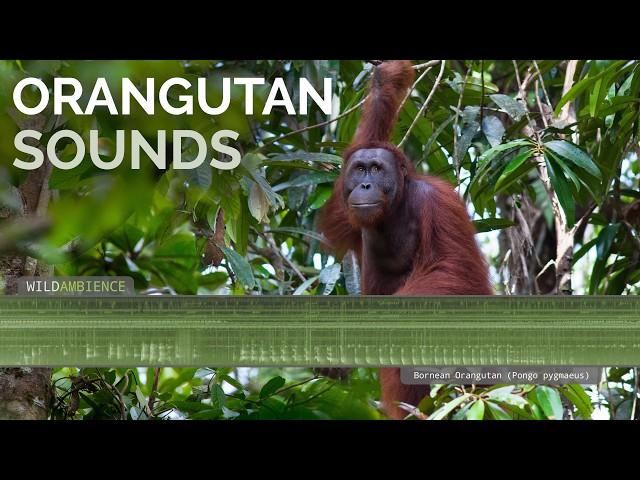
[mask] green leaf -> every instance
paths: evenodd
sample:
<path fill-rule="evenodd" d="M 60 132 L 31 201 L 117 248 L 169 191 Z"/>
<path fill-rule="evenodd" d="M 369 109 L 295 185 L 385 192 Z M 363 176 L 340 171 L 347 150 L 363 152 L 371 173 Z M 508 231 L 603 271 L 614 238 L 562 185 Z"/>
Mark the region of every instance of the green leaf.
<path fill-rule="evenodd" d="M 273 161 L 281 162 L 301 160 L 307 162 L 317 162 L 339 165 L 343 162 L 340 156 L 326 153 L 318 153 L 301 151 L 293 153 L 280 154 L 270 157 L 265 163 L 267 164 Z"/>
<path fill-rule="evenodd" d="M 171 402 L 172 406 L 184 413 L 188 413 L 189 414 L 197 412 L 209 411 L 211 410 L 211 406 L 200 402 L 190 401 L 176 400 Z"/>
<path fill-rule="evenodd" d="M 514 99 L 506 95 L 502 94 L 494 94 L 489 96 L 494 102 L 512 118 L 517 122 L 524 116 L 526 112 L 524 107 L 521 103 Z"/>
<path fill-rule="evenodd" d="M 556 389 L 544 385 L 540 385 L 535 388 L 535 394 L 536 402 L 542 409 L 545 415 L 549 419 L 562 420 L 563 416 L 563 408 L 560 395 Z"/>
<path fill-rule="evenodd" d="M 88 173 L 104 173 L 97 169 L 93 163 L 89 161 L 83 161 L 78 167 L 68 170 L 54 168 L 49 179 L 49 185 L 50 189 L 64 190 L 71 189 L 77 189 L 80 182 Z"/>
<path fill-rule="evenodd" d="M 457 159 L 460 164 L 465 157 L 474 137 L 478 131 L 480 127 L 480 123 L 473 121 L 464 127 L 460 137 L 456 146 L 456 150 L 455 154 Z"/>
<path fill-rule="evenodd" d="M 267 398 L 279 390 L 285 383 L 285 378 L 277 376 L 270 379 L 262 388 L 259 395 L 261 399 Z"/>
<path fill-rule="evenodd" d="M 593 239 L 583 245 L 582 246 L 578 251 L 574 253 L 572 261 L 572 265 L 575 265 L 581 257 L 582 257 L 596 244 L 597 240 L 598 239 Z"/>
<path fill-rule="evenodd" d="M 486 405 L 488 408 L 488 412 L 494 419 L 499 420 L 511 420 L 512 418 L 501 406 L 497 404 L 492 401 L 486 401 Z"/>
<path fill-rule="evenodd" d="M 467 420 L 481 420 L 484 418 L 485 404 L 483 400 L 479 400 L 474 402 L 465 415 Z"/>
<path fill-rule="evenodd" d="M 445 121 L 441 123 L 431 136 L 424 149 L 425 154 L 427 155 L 431 154 L 432 146 L 437 139 L 440 135 L 445 129 L 455 118 L 455 114 L 453 114 Z"/>
<path fill-rule="evenodd" d="M 223 389 L 220 385 L 216 383 L 216 384 L 212 385 L 211 390 L 211 406 L 215 409 L 220 410 L 225 405 L 226 401 L 226 396 Z"/>
<path fill-rule="evenodd" d="M 494 158 L 500 153 L 508 151 L 519 147 L 528 146 L 532 145 L 531 141 L 527 139 L 518 139 L 506 143 L 495 146 L 486 151 L 479 157 L 478 162 L 479 167 L 483 165 L 488 165 L 490 161 Z"/>
<path fill-rule="evenodd" d="M 260 167 L 265 157 L 259 154 L 251 153 L 247 153 L 243 158 L 241 162 L 241 170 L 244 170 L 255 183 L 261 188 L 269 203 L 276 208 L 284 208 L 284 202 L 281 196 L 275 193 L 275 191 L 268 182 L 261 171 Z"/>
<path fill-rule="evenodd" d="M 502 387 L 494 388 L 487 392 L 487 398 L 492 400 L 498 402 L 504 401 L 507 396 L 511 394 L 515 387 L 514 385 L 509 385 Z"/>
<path fill-rule="evenodd" d="M 249 224 L 251 213 L 250 215 L 248 202 L 242 200 L 240 207 L 240 214 L 236 217 L 228 217 L 227 225 L 234 223 L 235 239 L 235 249 L 239 255 L 244 256 L 247 254 L 247 250 L 249 238 Z"/>
<path fill-rule="evenodd" d="M 222 410 L 209 408 L 201 411 L 189 416 L 190 420 L 212 420 L 219 419 L 222 415 Z"/>
<path fill-rule="evenodd" d="M 226 229 L 226 233 L 235 243 L 236 239 L 236 227 L 237 219 L 241 217 L 243 212 L 242 203 L 244 199 L 239 190 L 235 191 L 224 192 L 225 194 L 221 196 L 220 204 L 224 211 L 225 218 L 231 220 L 227 222 Z M 215 225 L 215 218 L 213 218 L 213 225 Z"/>
<path fill-rule="evenodd" d="M 435 411 L 432 415 L 428 417 L 428 420 L 442 420 L 457 407 L 467 400 L 470 396 L 470 394 L 466 393 L 448 402 L 444 405 Z"/>
<path fill-rule="evenodd" d="M 203 192 L 209 189 L 212 183 L 212 167 L 206 162 L 204 162 L 198 166 L 198 167 L 186 170 L 185 175 L 190 187 L 194 187 L 198 188 Z"/>
<path fill-rule="evenodd" d="M 596 244 L 597 258 L 600 260 L 606 260 L 609 254 L 610 249 L 616 236 L 620 226 L 619 222 L 614 224 L 611 224 L 602 229 L 598 235 Z"/>
<path fill-rule="evenodd" d="M 513 221 L 507 219 L 497 218 L 485 218 L 487 219 L 474 220 L 473 223 L 478 233 L 485 232 L 507 228 L 516 225 Z"/>
<path fill-rule="evenodd" d="M 560 391 L 577 409 L 580 416 L 584 419 L 590 419 L 593 411 L 593 406 L 589 397 L 582 386 L 578 384 L 569 384 L 561 387 Z"/>
<path fill-rule="evenodd" d="M 469 402 L 455 412 L 450 418 L 452 420 L 457 421 L 466 419 L 467 414 L 469 410 L 473 405 L 476 402 Z M 420 412 L 426 413 L 425 411 L 419 408 Z"/>
<path fill-rule="evenodd" d="M 551 156 L 545 154 L 545 160 L 550 180 L 558 198 L 559 202 L 563 209 L 567 219 L 568 226 L 571 227 L 575 224 L 575 203 L 570 190 L 569 185 L 560 167 L 553 161 Z"/>
<path fill-rule="evenodd" d="M 482 130 L 492 148 L 493 147 L 499 145 L 501 142 L 505 132 L 505 129 L 502 123 L 496 116 L 491 115 L 485 117 L 482 122 Z"/>
<path fill-rule="evenodd" d="M 329 186 L 319 185 L 316 189 L 314 193 L 309 197 L 309 209 L 316 210 L 322 207 L 330 197 L 333 191 L 333 188 Z"/>
<path fill-rule="evenodd" d="M 153 260 L 161 259 L 190 268 L 195 268 L 197 259 L 197 254 L 195 244 L 195 236 L 190 232 L 180 232 L 165 239 L 156 246 L 153 257 Z"/>
<path fill-rule="evenodd" d="M 583 183 L 575 174 L 563 160 L 562 157 L 559 156 L 550 151 L 546 151 L 547 155 L 549 155 L 560 168 L 564 175 L 566 175 L 574 186 L 576 190 L 576 192 L 580 192 L 580 187 Z"/>
<path fill-rule="evenodd" d="M 587 88 L 612 71 L 617 70 L 619 66 L 627 62 L 623 60 L 614 62 L 604 70 L 597 74 L 591 77 L 586 77 L 577 82 L 561 99 L 556 106 L 554 112 L 554 116 L 558 116 L 563 106 L 568 102 L 573 100 Z M 624 72 L 622 70 L 618 70 L 619 75 Z M 629 67 L 625 67 L 624 71 Z"/>
<path fill-rule="evenodd" d="M 605 274 L 606 258 L 602 259 L 596 259 L 591 270 L 591 275 L 589 289 L 589 295 L 593 295 L 596 291 L 601 281 Z"/>
<path fill-rule="evenodd" d="M 494 191 L 495 194 L 502 192 L 529 172 L 533 166 L 532 164 L 525 165 L 525 163 L 531 156 L 533 152 L 529 149 L 526 149 L 511 160 L 507 165 L 496 183 Z"/>
<path fill-rule="evenodd" d="M 224 285 L 228 281 L 228 276 L 226 272 L 218 271 L 220 272 L 212 272 L 198 277 L 198 285 L 206 288 L 210 290 L 214 290 Z"/>
<path fill-rule="evenodd" d="M 317 280 L 318 280 L 319 276 L 314 276 L 309 278 L 297 287 L 293 293 L 293 295 L 301 295 Z"/>
<path fill-rule="evenodd" d="M 587 153 L 574 144 L 564 140 L 554 140 L 544 144 L 544 146 L 563 158 L 571 162 L 577 166 L 585 170 L 595 177 L 600 178 L 602 177 L 601 172 L 588 153 Z"/>
<path fill-rule="evenodd" d="M 537 405 L 532 403 L 531 405 L 530 403 L 531 410 L 533 415 L 536 420 L 545 420 L 546 418 L 543 413 L 541 408 Z"/>
<path fill-rule="evenodd" d="M 276 192 L 293 187 L 299 187 L 324 183 L 332 183 L 337 179 L 338 173 L 334 172 L 320 171 L 318 172 L 313 172 L 301 175 L 289 181 L 284 182 L 274 186 L 272 191 Z"/>
<path fill-rule="evenodd" d="M 245 286 L 250 289 L 254 287 L 256 283 L 251 266 L 246 259 L 233 250 L 223 245 L 217 245 L 223 252 L 238 280 Z"/>
<path fill-rule="evenodd" d="M 594 87 L 590 93 L 589 98 L 589 113 L 591 117 L 595 117 L 597 112 L 602 93 L 602 90 L 605 90 L 603 86 L 603 78 L 599 78 L 595 83 Z"/>

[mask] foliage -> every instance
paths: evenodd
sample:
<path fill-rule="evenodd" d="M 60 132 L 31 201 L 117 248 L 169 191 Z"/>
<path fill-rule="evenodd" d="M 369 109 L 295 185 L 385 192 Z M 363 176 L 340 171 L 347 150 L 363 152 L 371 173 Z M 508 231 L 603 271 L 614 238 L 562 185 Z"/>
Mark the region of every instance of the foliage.
<path fill-rule="evenodd" d="M 59 129 L 70 128 L 87 138 L 89 129 L 99 129 L 101 154 L 106 160 L 114 155 L 117 129 L 139 129 L 153 145 L 157 130 L 194 129 L 206 136 L 222 128 L 239 131 L 237 146 L 243 154 L 241 166 L 230 172 L 205 167 L 192 170 L 158 170 L 144 157 L 141 170 L 132 171 L 127 164 L 108 173 L 97 169 L 87 160 L 77 170 L 55 170 L 48 183 L 56 195 L 48 210 L 49 228 L 26 234 L 3 216 L 0 252 L 26 254 L 54 265 L 57 275 L 124 275 L 134 277 L 136 289 L 143 294 L 230 294 L 337 295 L 357 292 L 357 267 L 346 261 L 342 265 L 322 250 L 322 240 L 314 230 L 314 218 L 329 196 L 341 164 L 340 155 L 355 132 L 360 110 L 329 119 L 312 103 L 308 116 L 291 115 L 278 107 L 269 115 L 245 116 L 243 92 L 235 89 L 230 109 L 220 116 L 193 115 L 171 116 L 157 108 L 154 116 L 134 109 L 131 116 L 113 116 L 103 107 L 90 116 L 46 114 L 43 142 Z M 553 205 L 556 198 L 572 236 L 574 292 L 592 294 L 637 294 L 640 277 L 640 143 L 640 65 L 637 61 L 583 60 L 576 62 L 573 80 L 565 87 L 570 61 L 446 61 L 442 83 L 436 84 L 438 65 L 426 72 L 401 110 L 394 143 L 410 133 L 402 146 L 421 172 L 448 178 L 467 201 L 483 245 L 499 240 L 499 251 L 491 260 L 497 293 L 550 293 L 558 287 L 554 275 L 558 214 Z M 155 389 L 153 370 L 64 368 L 56 371 L 53 418 L 236 418 L 379 418 L 376 371 L 357 368 L 343 383 L 315 376 L 311 370 L 253 369 L 244 381 L 232 369 L 161 369 Z M 346 112 L 363 99 L 372 65 L 362 61 L 213 61 L 5 61 L 0 63 L 0 129 L 13 139 L 21 121 L 10 109 L 13 86 L 24 76 L 39 76 L 49 85 L 56 76 L 76 77 L 87 86 L 104 76 L 115 92 L 122 76 L 142 85 L 144 78 L 207 77 L 212 106 L 219 97 L 222 76 L 283 77 L 289 87 L 305 76 L 319 90 L 324 77 L 333 77 L 339 112 Z M 419 406 L 418 418 L 558 418 L 570 412 L 573 417 L 590 418 L 593 403 L 603 403 L 615 419 L 636 414 L 637 377 L 633 369 L 609 369 L 609 381 L 599 387 L 518 385 L 484 388 L 437 385 Z M 16 206 L 15 188 L 27 175 L 9 165 L 18 154 L 9 140 L 0 142 L 0 202 L 10 210 Z M 254 89 L 255 105 L 264 105 L 268 89 Z M 531 279 L 528 291 L 512 288 L 519 276 Z M 504 240 L 517 233 L 523 240 L 520 252 Z M 433 97 L 425 113 L 410 127 L 433 87 Z M 517 273 L 513 260 L 523 258 L 529 270 Z M 68 144 L 59 153 L 62 157 L 75 154 Z M 525 226 L 521 218 L 538 220 Z"/>

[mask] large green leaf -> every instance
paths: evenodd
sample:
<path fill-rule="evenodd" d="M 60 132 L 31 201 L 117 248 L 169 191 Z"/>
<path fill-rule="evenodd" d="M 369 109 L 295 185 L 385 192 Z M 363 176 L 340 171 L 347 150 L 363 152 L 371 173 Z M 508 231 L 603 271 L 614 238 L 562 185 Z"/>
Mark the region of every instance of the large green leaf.
<path fill-rule="evenodd" d="M 487 219 L 474 220 L 473 223 L 477 232 L 485 232 L 507 228 L 516 225 L 513 221 L 507 219 L 499 218 L 485 218 Z"/>
<path fill-rule="evenodd" d="M 466 420 L 482 420 L 484 417 L 485 408 L 485 404 L 483 400 L 478 400 L 473 403 L 469 409 L 466 414 Z"/>
<path fill-rule="evenodd" d="M 553 160 L 550 156 L 545 155 L 545 160 L 551 183 L 556 193 L 557 197 L 566 217 L 568 226 L 571 227 L 575 224 L 575 204 L 568 182 L 564 176 L 562 170 Z"/>
<path fill-rule="evenodd" d="M 574 253 L 572 261 L 572 265 L 575 265 L 581 257 L 582 258 L 596 243 L 597 239 L 593 239 L 583 245 L 582 246 L 579 250 Z"/>
<path fill-rule="evenodd" d="M 272 395 L 278 391 L 285 383 L 285 379 L 280 376 L 276 376 L 269 380 L 262 388 L 260 392 L 260 398 L 263 399 L 268 397 Z"/>
<path fill-rule="evenodd" d="M 520 147 L 533 145 L 530 139 L 518 139 L 506 143 L 495 146 L 486 151 L 479 157 L 478 162 L 478 167 L 481 168 L 481 166 L 488 165 L 490 161 L 494 158 L 499 154 Z"/>
<path fill-rule="evenodd" d="M 563 158 L 569 161 L 575 165 L 585 170 L 595 177 L 601 178 L 601 172 L 597 165 L 594 162 L 589 154 L 572 143 L 565 140 L 553 140 L 544 144 L 544 146 Z"/>
<path fill-rule="evenodd" d="M 448 402 L 438 409 L 432 415 L 428 417 L 428 420 L 442 420 L 457 407 L 470 398 L 471 394 L 466 393 Z"/>
<path fill-rule="evenodd" d="M 557 390 L 548 386 L 540 385 L 535 388 L 535 394 L 536 402 L 541 408 L 548 419 L 558 420 L 562 420 L 563 416 L 563 408 L 560 396 Z"/>
<path fill-rule="evenodd" d="M 593 411 L 593 406 L 589 397 L 582 386 L 577 384 L 569 384 L 561 387 L 560 391 L 577 409 L 580 416 L 584 419 L 590 419 Z"/>
<path fill-rule="evenodd" d="M 619 222 L 615 224 L 611 224 L 602 229 L 598 235 L 596 243 L 597 258 L 600 260 L 606 260 L 609 254 L 611 247 L 619 229 L 620 225 Z"/>

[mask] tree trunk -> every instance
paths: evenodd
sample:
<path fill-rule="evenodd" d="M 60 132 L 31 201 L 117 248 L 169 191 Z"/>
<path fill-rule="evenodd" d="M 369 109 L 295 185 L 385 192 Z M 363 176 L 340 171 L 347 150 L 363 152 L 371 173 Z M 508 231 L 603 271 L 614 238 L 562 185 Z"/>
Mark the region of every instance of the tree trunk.
<path fill-rule="evenodd" d="M 51 368 L 18 367 L 16 368 L 0 368 L 0 419 L 48 419 L 51 394 Z M 17 221 L 38 222 L 46 212 L 50 197 L 48 183 L 52 166 L 47 160 L 40 169 L 31 171 L 19 189 L 15 188 L 13 192 L 19 206 L 0 205 L 0 221 L 5 227 Z M 51 275 L 51 268 L 20 252 L 14 242 L 8 239 L 8 243 L 0 254 L 0 278 L 5 294 L 16 294 L 16 279 L 23 275 Z M 20 125 L 24 128 L 32 128 L 42 132 L 45 122 L 43 117 L 37 117 L 32 120 L 34 125 Z"/>

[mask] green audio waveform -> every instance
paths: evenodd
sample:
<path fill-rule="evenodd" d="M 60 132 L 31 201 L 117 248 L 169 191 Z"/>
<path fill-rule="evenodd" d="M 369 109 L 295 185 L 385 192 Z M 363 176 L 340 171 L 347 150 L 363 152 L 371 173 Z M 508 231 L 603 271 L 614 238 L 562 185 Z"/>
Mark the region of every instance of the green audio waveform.
<path fill-rule="evenodd" d="M 314 366 L 523 365 L 640 365 L 640 298 L 632 296 L 579 296 L 403 297 L 285 296 L 188 296 L 68 297 L 0 296 L 0 365 L 105 366 Z"/>

